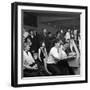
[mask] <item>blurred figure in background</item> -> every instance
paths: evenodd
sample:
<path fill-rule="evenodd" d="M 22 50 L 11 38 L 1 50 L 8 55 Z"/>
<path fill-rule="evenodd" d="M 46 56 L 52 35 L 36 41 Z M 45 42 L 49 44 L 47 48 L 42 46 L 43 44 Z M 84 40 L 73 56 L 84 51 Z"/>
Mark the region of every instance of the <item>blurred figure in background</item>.
<path fill-rule="evenodd" d="M 71 37 L 70 32 L 71 30 L 69 28 L 65 35 L 65 39 L 67 40 L 70 39 L 70 35 Z"/>
<path fill-rule="evenodd" d="M 44 41 L 45 43 L 46 48 L 48 51 L 48 32 L 46 28 L 43 28 L 42 32 L 41 39 L 40 41 Z"/>
<path fill-rule="evenodd" d="M 75 29 L 74 32 L 74 39 L 76 42 L 78 38 L 78 34 L 77 36 L 78 32 L 77 31 L 79 30 Z"/>
<path fill-rule="evenodd" d="M 49 52 L 53 44 L 54 37 L 53 36 L 51 32 L 48 32 L 48 36 L 47 43 L 47 52 L 49 55 Z"/>
<path fill-rule="evenodd" d="M 38 64 L 36 64 L 34 59 L 31 53 L 29 51 L 30 47 L 25 41 L 24 45 L 23 56 L 23 70 L 24 72 L 23 73 L 25 77 L 34 76 L 38 75 L 37 68 L 38 70 L 37 65 Z"/>
<path fill-rule="evenodd" d="M 48 33 L 46 28 L 44 28 L 43 31 L 43 36 L 46 37 L 47 37 L 47 33 Z"/>
<path fill-rule="evenodd" d="M 60 39 L 61 35 L 60 31 L 57 31 L 56 34 L 56 39 L 59 39 L 60 41 L 61 37 Z"/>
<path fill-rule="evenodd" d="M 26 39 L 29 35 L 30 34 L 26 31 L 27 30 L 23 28 L 23 42 L 25 41 L 25 37 Z"/>
<path fill-rule="evenodd" d="M 36 32 L 34 30 L 32 31 L 31 29 L 29 37 L 32 43 L 31 47 L 31 51 L 32 53 L 37 52 L 38 52 L 39 44 L 38 45 L 38 40 Z"/>

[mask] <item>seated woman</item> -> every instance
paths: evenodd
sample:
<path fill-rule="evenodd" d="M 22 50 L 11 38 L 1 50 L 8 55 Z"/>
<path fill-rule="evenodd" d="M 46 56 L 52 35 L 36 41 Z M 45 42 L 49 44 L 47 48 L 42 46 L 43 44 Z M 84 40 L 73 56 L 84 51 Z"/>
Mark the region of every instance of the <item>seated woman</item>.
<path fill-rule="evenodd" d="M 40 67 L 42 68 L 40 68 L 41 74 L 42 72 L 46 74 L 50 74 L 47 68 L 46 63 L 47 57 L 48 57 L 46 48 L 45 43 L 43 40 L 41 43 L 40 41 L 40 47 L 38 51 L 38 54 L 41 65 Z"/>
<path fill-rule="evenodd" d="M 47 54 L 46 47 L 45 48 L 45 44 L 42 40 L 42 42 L 40 42 L 40 47 L 38 51 L 39 55 L 39 59 L 42 63 L 43 61 L 43 60 Z"/>
<path fill-rule="evenodd" d="M 64 50 L 63 44 L 61 40 L 55 40 L 54 44 L 55 42 L 55 46 L 51 48 L 49 55 L 49 57 L 47 61 L 47 65 L 48 69 L 52 74 L 53 75 L 69 75 L 70 74 L 69 70 L 69 66 L 66 60 L 63 60 L 67 58 L 67 56 Z"/>
<path fill-rule="evenodd" d="M 57 38 L 54 42 L 54 46 L 52 47 L 50 51 L 49 56 L 46 63 L 47 63 L 47 67 L 49 71 L 52 75 L 61 75 L 62 73 L 60 70 L 60 69 L 57 64 L 58 61 L 60 61 L 62 56 L 61 55 L 60 47 L 61 41 L 58 39 Z"/>
<path fill-rule="evenodd" d="M 35 76 L 39 75 L 38 74 L 37 68 L 38 70 L 37 65 L 35 62 L 34 58 L 33 58 L 31 53 L 29 52 L 30 46 L 26 43 L 24 43 L 23 57 L 23 69 L 24 73 L 23 71 L 24 77 Z"/>

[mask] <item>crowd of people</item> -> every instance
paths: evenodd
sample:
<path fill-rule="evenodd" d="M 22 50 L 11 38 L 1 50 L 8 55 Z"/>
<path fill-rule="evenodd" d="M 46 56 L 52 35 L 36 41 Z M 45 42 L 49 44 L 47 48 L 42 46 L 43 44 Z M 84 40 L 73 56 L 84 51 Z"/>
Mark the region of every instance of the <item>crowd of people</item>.
<path fill-rule="evenodd" d="M 63 29 L 59 30 L 54 34 L 53 34 L 47 30 L 48 29 L 43 28 L 42 32 L 39 33 L 35 30 L 31 30 L 31 29 L 27 31 L 24 28 L 23 33 L 23 75 L 24 77 L 37 76 L 55 75 L 75 75 L 74 69 L 71 67 L 70 66 L 68 62 L 68 59 L 74 59 L 75 61 L 79 61 L 80 57 L 80 44 L 79 46 L 80 40 L 80 35 L 77 29 L 73 30 L 72 30 L 68 28 L 65 32 Z M 69 58 L 72 56 L 74 58 Z"/>

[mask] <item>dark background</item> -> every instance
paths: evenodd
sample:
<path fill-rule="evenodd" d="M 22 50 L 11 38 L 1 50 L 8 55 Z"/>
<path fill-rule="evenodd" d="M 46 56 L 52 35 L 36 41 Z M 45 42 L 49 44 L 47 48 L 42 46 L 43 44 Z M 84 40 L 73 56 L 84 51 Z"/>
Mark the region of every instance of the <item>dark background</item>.
<path fill-rule="evenodd" d="M 23 15 L 22 13 L 23 19 L 22 18 L 23 22 L 22 20 L 23 24 L 23 28 L 25 28 L 27 30 L 33 29 L 37 31 L 37 32 L 41 32 L 43 28 L 45 28 L 49 31 L 53 33 L 57 32 L 56 31 L 61 29 L 66 30 L 68 28 L 70 28 L 72 30 L 76 28 L 76 29 L 80 30 L 80 13 L 75 12 L 77 13 L 67 12 L 58 12 L 52 11 L 54 12 L 50 11 L 36 11 L 26 10 L 28 11 L 24 10 L 23 11 Z"/>

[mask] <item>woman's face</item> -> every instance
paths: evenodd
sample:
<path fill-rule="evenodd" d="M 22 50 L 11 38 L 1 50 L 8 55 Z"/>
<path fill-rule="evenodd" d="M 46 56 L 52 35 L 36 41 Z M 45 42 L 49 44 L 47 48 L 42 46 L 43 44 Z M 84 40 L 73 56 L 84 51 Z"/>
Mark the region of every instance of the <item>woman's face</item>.
<path fill-rule="evenodd" d="M 66 42 L 69 43 L 70 43 L 70 39 L 66 39 Z"/>
<path fill-rule="evenodd" d="M 32 43 L 30 39 L 27 39 L 27 41 L 31 47 Z"/>
<path fill-rule="evenodd" d="M 34 53 L 33 57 L 34 55 L 34 59 L 37 59 L 38 58 L 38 54 L 36 53 Z"/>
<path fill-rule="evenodd" d="M 27 51 L 30 50 L 30 46 L 28 44 L 25 48 Z"/>
<path fill-rule="evenodd" d="M 45 47 L 45 43 L 43 41 L 42 46 L 43 47 Z"/>
<path fill-rule="evenodd" d="M 55 44 L 56 47 L 60 47 L 60 42 L 58 42 L 56 43 Z"/>

